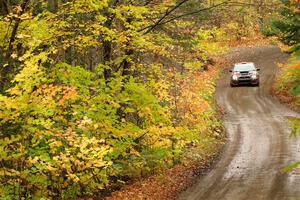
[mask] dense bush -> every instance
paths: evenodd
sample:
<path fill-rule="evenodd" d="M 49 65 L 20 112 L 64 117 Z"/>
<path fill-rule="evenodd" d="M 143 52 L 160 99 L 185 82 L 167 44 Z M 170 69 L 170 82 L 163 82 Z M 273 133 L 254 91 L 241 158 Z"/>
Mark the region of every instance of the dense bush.
<path fill-rule="evenodd" d="M 214 133 L 220 125 L 213 116 L 210 106 L 205 99 L 211 98 L 213 87 L 209 87 L 207 91 L 202 89 L 200 95 L 207 93 L 206 98 L 193 96 L 207 105 L 201 105 L 189 96 L 194 93 L 184 90 L 186 96 L 178 97 L 179 104 L 178 115 L 181 119 L 176 126 L 172 126 L 168 106 L 162 106 L 153 95 L 148 92 L 144 86 L 138 83 L 132 78 L 125 84 L 116 84 L 112 89 L 108 89 L 103 85 L 104 80 L 95 80 L 94 74 L 80 67 L 72 67 L 66 64 L 61 64 L 47 71 L 38 67 L 36 69 L 24 67 L 14 80 L 15 85 L 7 91 L 6 95 L 0 95 L 1 145 L 1 166 L 0 170 L 1 182 L 1 195 L 8 197 L 18 195 L 30 198 L 58 196 L 62 198 L 85 194 L 90 194 L 112 183 L 115 177 L 121 180 L 125 177 L 140 176 L 165 167 L 172 166 L 183 152 L 188 144 L 197 145 L 206 134 Z M 120 119 L 118 112 L 122 112 L 124 117 Z M 193 89 L 197 93 L 201 90 Z M 186 111 L 188 107 L 193 110 Z M 126 107 L 120 109 L 126 103 Z"/>

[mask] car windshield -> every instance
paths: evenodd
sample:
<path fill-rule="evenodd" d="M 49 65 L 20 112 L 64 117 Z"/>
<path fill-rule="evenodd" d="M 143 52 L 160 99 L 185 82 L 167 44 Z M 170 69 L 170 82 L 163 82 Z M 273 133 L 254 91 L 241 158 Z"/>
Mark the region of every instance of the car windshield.
<path fill-rule="evenodd" d="M 242 64 L 238 65 L 235 65 L 234 67 L 234 71 L 238 72 L 245 71 L 252 71 L 256 70 L 255 66 L 252 64 Z"/>

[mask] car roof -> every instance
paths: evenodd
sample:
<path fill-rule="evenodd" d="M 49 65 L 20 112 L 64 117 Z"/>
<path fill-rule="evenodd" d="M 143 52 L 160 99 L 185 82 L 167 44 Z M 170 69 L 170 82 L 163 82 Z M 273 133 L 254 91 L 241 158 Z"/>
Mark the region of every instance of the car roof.
<path fill-rule="evenodd" d="M 235 63 L 234 66 L 241 66 L 245 65 L 250 66 L 255 66 L 253 62 L 242 62 L 238 63 Z"/>
<path fill-rule="evenodd" d="M 256 69 L 256 68 L 253 62 L 243 62 L 239 63 L 236 63 L 234 66 L 234 71 L 247 71 L 251 70 L 252 71 Z"/>

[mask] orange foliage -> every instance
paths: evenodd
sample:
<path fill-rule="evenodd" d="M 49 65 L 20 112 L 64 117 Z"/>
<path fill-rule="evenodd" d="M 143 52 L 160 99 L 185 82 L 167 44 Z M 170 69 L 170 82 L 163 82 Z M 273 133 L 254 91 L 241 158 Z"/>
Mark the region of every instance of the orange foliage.
<path fill-rule="evenodd" d="M 62 89 L 62 97 L 59 101 L 60 106 L 61 105 L 64 105 L 65 101 L 70 100 L 76 99 L 76 98 L 78 94 L 75 87 L 68 86 L 64 86 Z"/>
<path fill-rule="evenodd" d="M 214 90 L 213 84 L 215 79 L 218 75 L 219 71 L 216 66 L 209 66 L 209 70 L 205 71 L 193 71 L 187 72 L 187 77 L 186 77 L 180 81 L 180 91 L 181 95 L 178 101 L 177 106 L 178 111 L 179 115 L 183 118 L 183 124 L 188 125 L 194 125 L 199 122 L 199 118 L 202 117 L 202 113 L 210 109 L 211 109 L 211 99 L 205 96 L 212 96 L 210 95 Z"/>
<path fill-rule="evenodd" d="M 300 62 L 298 62 L 294 64 L 290 67 L 297 69 L 300 69 Z"/>
<path fill-rule="evenodd" d="M 42 85 L 32 93 L 32 96 L 35 97 L 41 97 L 34 100 L 39 101 L 35 103 L 38 103 L 46 105 L 52 104 L 51 103 L 51 101 L 58 101 L 59 105 L 62 106 L 64 105 L 67 100 L 71 100 L 76 99 L 76 98 L 78 94 L 76 88 L 72 86 L 58 86 L 51 84 L 47 85 L 45 84 L 43 85 Z"/>

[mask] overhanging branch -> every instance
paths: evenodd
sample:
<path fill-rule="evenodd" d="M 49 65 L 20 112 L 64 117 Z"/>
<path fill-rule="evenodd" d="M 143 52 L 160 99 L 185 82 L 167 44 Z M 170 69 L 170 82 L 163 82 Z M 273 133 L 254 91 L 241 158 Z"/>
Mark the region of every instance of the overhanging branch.
<path fill-rule="evenodd" d="M 237 1 L 227 0 L 218 4 L 216 4 L 212 6 L 187 13 L 186 13 L 166 19 L 172 12 L 181 6 L 181 5 L 190 0 L 186 0 L 182 1 L 171 9 L 172 10 L 167 10 L 166 13 L 153 24 L 145 27 L 137 31 L 141 32 L 145 30 L 144 34 L 147 34 L 152 31 L 158 26 L 166 24 L 175 20 L 178 19 L 188 16 L 196 14 L 202 12 L 214 9 L 218 7 L 226 5 L 237 6 L 252 6 L 254 7 L 259 5 L 252 3 L 245 3 Z M 264 4 L 264 6 L 268 6 L 266 7 L 277 5 L 279 5 L 274 3 L 275 4 Z"/>
<path fill-rule="evenodd" d="M 187 13 L 180 15 L 174 17 L 165 21 L 162 22 L 158 25 L 162 25 L 170 22 L 177 19 L 191 15 L 199 13 L 205 11 L 210 10 L 215 8 L 229 3 L 231 1 L 227 1 L 214 5 L 213 6 L 201 9 L 188 13 Z"/>
<path fill-rule="evenodd" d="M 168 16 L 177 9 L 185 3 L 189 1 L 190 0 L 182 0 L 182 1 L 170 9 L 167 9 L 164 15 L 159 19 L 152 25 L 150 25 L 139 30 L 139 32 L 146 30 L 145 34 L 149 33 L 150 32 L 154 29 L 156 28 L 156 26 L 160 25 L 161 22 Z"/>

